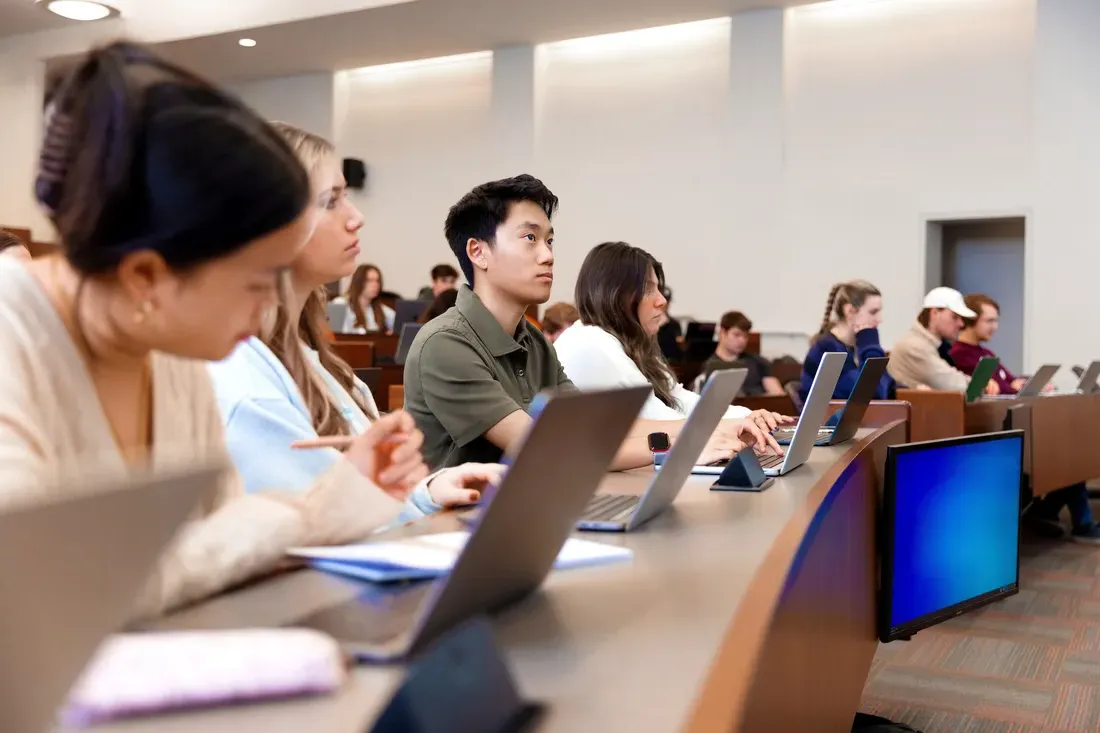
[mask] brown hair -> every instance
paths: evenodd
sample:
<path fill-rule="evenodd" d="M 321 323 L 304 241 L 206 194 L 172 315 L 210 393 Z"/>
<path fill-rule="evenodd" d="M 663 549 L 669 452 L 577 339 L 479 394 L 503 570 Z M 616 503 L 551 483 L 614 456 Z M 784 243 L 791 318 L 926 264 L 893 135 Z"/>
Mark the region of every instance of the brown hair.
<path fill-rule="evenodd" d="M 450 288 L 441 292 L 423 312 L 417 319 L 418 324 L 425 324 L 444 313 L 456 304 L 458 292 L 455 288 Z"/>
<path fill-rule="evenodd" d="M 922 327 L 927 328 L 930 326 L 931 310 L 933 309 L 927 308 L 923 308 L 918 315 L 917 320 Z"/>
<path fill-rule="evenodd" d="M 594 247 L 585 258 L 577 278 L 575 289 L 575 301 L 583 324 L 599 327 L 615 336 L 622 345 L 626 353 L 652 385 L 655 394 L 666 406 L 675 407 L 677 403 L 672 394 L 676 381 L 661 352 L 655 336 L 650 336 L 638 321 L 638 306 L 646 293 L 649 271 L 654 270 L 660 288 L 664 286 L 664 274 L 662 265 L 646 251 L 623 242 L 607 242 Z"/>
<path fill-rule="evenodd" d="M 990 306 L 1000 314 L 1000 307 L 998 303 L 988 295 L 977 293 L 973 294 L 969 294 L 964 297 L 964 302 L 966 306 L 976 313 L 976 318 L 962 318 L 965 327 L 970 328 L 974 326 L 982 314 L 982 307 L 986 305 Z"/>
<path fill-rule="evenodd" d="M 373 271 L 378 275 L 380 293 L 384 285 L 380 268 L 371 264 L 363 264 L 358 267 L 354 273 L 349 284 L 347 299 L 355 317 L 354 326 L 358 328 L 366 329 L 366 318 L 360 299 L 366 287 L 368 275 Z M 380 300 L 376 297 L 371 302 L 369 307 L 374 317 L 374 321 L 378 331 L 386 331 L 385 317 Z"/>
<path fill-rule="evenodd" d="M 13 233 L 4 229 L 0 229 L 0 252 L 16 246 L 26 247 L 26 243 L 19 237 Z"/>
<path fill-rule="evenodd" d="M 721 318 L 719 324 L 719 328 L 724 331 L 736 328 L 747 333 L 751 331 L 753 325 L 751 320 L 740 311 L 732 311 L 724 314 Z"/>
<path fill-rule="evenodd" d="M 327 336 L 326 293 L 323 286 L 316 289 L 307 297 L 297 324 L 291 323 L 287 305 L 292 296 L 288 272 L 280 281 L 280 298 L 271 330 L 266 330 L 262 340 L 287 369 L 300 392 L 310 414 L 311 423 L 319 436 L 349 435 L 352 428 L 308 362 L 302 347 L 303 343 L 317 351 L 321 365 L 351 397 L 370 420 L 378 417 L 369 407 L 356 382 L 353 369 L 335 353 Z M 326 161 L 335 159 L 335 148 L 325 139 L 284 123 L 273 123 L 274 127 L 284 138 L 312 176 L 316 175 Z"/>
<path fill-rule="evenodd" d="M 828 296 L 822 321 L 814 340 L 818 340 L 832 329 L 834 325 L 844 319 L 846 306 L 850 305 L 857 310 L 862 307 L 869 297 L 881 296 L 881 292 L 870 282 L 863 280 L 854 280 L 844 283 L 837 283 L 831 289 Z"/>
<path fill-rule="evenodd" d="M 551 334 L 559 332 L 581 319 L 580 314 L 576 307 L 569 303 L 559 302 L 548 306 L 542 316 L 541 327 L 544 333 Z"/>

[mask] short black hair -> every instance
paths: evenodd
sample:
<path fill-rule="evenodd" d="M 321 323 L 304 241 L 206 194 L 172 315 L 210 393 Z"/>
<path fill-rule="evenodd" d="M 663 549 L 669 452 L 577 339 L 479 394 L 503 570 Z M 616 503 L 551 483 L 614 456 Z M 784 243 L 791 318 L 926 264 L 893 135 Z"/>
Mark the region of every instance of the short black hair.
<path fill-rule="evenodd" d="M 431 280 L 434 281 L 446 279 L 457 279 L 460 273 L 452 266 L 448 264 L 439 264 L 431 269 Z"/>
<path fill-rule="evenodd" d="M 482 184 L 463 196 L 449 211 L 445 224 L 445 236 L 469 284 L 473 285 L 473 268 L 466 251 L 467 243 L 471 238 L 484 241 L 491 245 L 495 244 L 496 230 L 507 218 L 511 205 L 519 202 L 528 201 L 538 205 L 551 219 L 558 206 L 558 198 L 538 179 L 528 174 Z"/>

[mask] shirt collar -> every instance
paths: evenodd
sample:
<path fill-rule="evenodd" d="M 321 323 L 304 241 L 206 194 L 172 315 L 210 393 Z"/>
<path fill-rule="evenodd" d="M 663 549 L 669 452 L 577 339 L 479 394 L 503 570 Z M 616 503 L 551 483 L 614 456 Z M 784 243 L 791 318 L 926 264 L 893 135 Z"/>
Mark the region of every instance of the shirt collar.
<path fill-rule="evenodd" d="M 527 338 L 526 319 L 522 317 L 514 335 L 507 334 L 499 323 L 469 286 L 464 284 L 459 288 L 456 305 L 457 310 L 468 322 L 476 335 L 486 346 L 495 358 L 520 350 L 526 350 Z"/>
<path fill-rule="evenodd" d="M 942 339 L 939 338 L 926 328 L 918 321 L 915 321 L 912 327 L 912 331 L 931 343 L 938 349 L 942 343 Z"/>

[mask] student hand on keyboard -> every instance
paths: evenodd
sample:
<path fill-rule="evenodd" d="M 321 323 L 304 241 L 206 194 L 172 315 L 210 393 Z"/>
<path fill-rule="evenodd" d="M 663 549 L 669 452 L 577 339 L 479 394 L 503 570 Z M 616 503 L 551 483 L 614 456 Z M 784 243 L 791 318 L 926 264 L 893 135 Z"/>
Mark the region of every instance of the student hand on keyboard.
<path fill-rule="evenodd" d="M 746 447 L 741 441 L 721 431 L 716 431 L 711 437 L 696 462 L 701 465 L 718 465 L 729 461 L 733 455 Z"/>
<path fill-rule="evenodd" d="M 769 426 L 768 416 L 759 413 L 766 413 L 769 417 L 775 414 L 765 411 L 758 411 L 740 419 L 724 420 L 716 431 L 734 439 L 743 445 L 736 450 L 752 445 L 759 452 L 771 451 L 781 456 L 784 452 L 770 432 L 776 425 Z M 775 419 L 771 417 L 773 424 Z"/>

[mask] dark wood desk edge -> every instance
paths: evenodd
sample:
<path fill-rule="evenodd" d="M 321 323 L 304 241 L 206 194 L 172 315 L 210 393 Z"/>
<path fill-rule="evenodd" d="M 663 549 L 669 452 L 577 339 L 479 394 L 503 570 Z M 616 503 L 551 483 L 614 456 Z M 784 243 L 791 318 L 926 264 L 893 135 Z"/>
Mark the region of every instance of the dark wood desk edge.
<path fill-rule="evenodd" d="M 884 447 L 894 431 L 906 432 L 906 423 L 896 419 L 858 441 L 835 462 L 815 485 L 800 511 L 794 513 L 782 531 L 755 575 L 728 627 L 684 728 L 684 733 L 704 733 L 739 730 L 749 708 L 750 696 L 776 614 L 795 563 L 809 530 L 831 494 L 844 488 L 841 479 L 852 464 L 863 458 L 873 460 L 876 449 Z M 862 675 L 865 681 L 871 662 L 869 657 Z"/>

